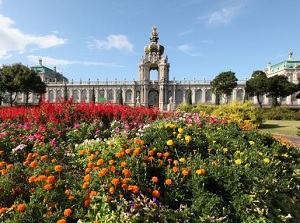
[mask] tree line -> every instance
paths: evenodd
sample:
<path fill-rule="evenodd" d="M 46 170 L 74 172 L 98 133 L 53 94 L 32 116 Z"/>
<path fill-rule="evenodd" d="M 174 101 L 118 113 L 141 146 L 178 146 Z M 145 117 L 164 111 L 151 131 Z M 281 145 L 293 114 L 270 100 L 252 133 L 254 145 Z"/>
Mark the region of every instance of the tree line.
<path fill-rule="evenodd" d="M 278 97 L 286 97 L 300 91 L 300 77 L 298 77 L 298 84 L 289 81 L 287 76 L 281 75 L 276 75 L 271 77 L 267 77 L 266 72 L 259 70 L 253 72 L 251 78 L 246 81 L 245 92 L 245 100 L 249 100 L 249 97 L 256 97 L 257 100 L 260 107 L 262 107 L 262 101 L 260 100 L 260 96 L 265 95 L 271 98 L 271 107 L 279 106 Z M 235 75 L 235 73 L 231 71 L 222 72 L 211 81 L 212 92 L 216 95 L 216 104 L 220 104 L 220 99 L 222 95 L 225 99 L 227 104 L 229 96 L 232 94 L 232 91 L 237 85 L 238 80 Z M 295 97 L 300 98 L 300 93 Z"/>
<path fill-rule="evenodd" d="M 25 104 L 28 105 L 29 97 L 30 93 L 35 93 L 40 96 L 44 93 L 46 93 L 46 84 L 42 81 L 40 77 L 35 70 L 29 68 L 25 66 L 20 63 L 16 63 L 11 65 L 3 65 L 0 69 L 0 106 L 5 98 L 5 95 L 8 95 L 10 104 L 12 107 L 19 93 L 25 93 Z"/>
<path fill-rule="evenodd" d="M 3 65 L 0 69 L 0 106 L 6 95 L 8 95 L 11 107 L 13 105 L 19 93 L 25 93 L 25 104 L 28 105 L 29 97 L 30 93 L 34 93 L 40 96 L 44 93 L 46 93 L 46 84 L 42 81 L 40 77 L 36 72 L 36 71 L 25 66 L 20 63 L 16 63 L 11 65 Z M 245 100 L 247 100 L 251 97 L 256 97 L 257 100 L 260 107 L 262 107 L 262 101 L 260 100 L 260 96 L 265 95 L 271 98 L 271 106 L 279 106 L 278 97 L 286 97 L 300 91 L 300 76 L 298 79 L 298 84 L 290 82 L 286 76 L 282 75 L 276 75 L 268 78 L 264 71 L 257 70 L 253 72 L 251 78 L 246 81 L 245 90 Z M 216 104 L 220 104 L 221 97 L 224 97 L 227 104 L 230 95 L 231 95 L 234 88 L 236 88 L 238 79 L 236 78 L 235 73 L 231 71 L 222 72 L 213 79 L 210 84 L 213 92 L 216 96 Z M 189 87 L 187 104 L 192 104 L 190 87 Z M 119 98 L 121 105 L 123 102 L 122 95 Z M 300 98 L 300 93 L 298 93 L 297 98 Z"/>

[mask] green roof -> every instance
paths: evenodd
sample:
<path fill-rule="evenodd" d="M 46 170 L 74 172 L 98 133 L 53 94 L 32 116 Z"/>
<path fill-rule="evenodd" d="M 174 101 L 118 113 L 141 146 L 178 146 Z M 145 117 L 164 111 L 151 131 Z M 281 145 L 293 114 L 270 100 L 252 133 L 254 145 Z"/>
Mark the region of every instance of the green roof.
<path fill-rule="evenodd" d="M 35 70 L 37 73 L 42 73 L 51 74 L 55 71 L 51 69 L 41 65 L 37 65 L 35 66 L 30 67 Z"/>
<path fill-rule="evenodd" d="M 288 59 L 284 61 L 273 65 L 271 66 L 272 72 L 281 71 L 279 70 L 288 69 L 293 69 L 300 65 L 300 60 Z"/>

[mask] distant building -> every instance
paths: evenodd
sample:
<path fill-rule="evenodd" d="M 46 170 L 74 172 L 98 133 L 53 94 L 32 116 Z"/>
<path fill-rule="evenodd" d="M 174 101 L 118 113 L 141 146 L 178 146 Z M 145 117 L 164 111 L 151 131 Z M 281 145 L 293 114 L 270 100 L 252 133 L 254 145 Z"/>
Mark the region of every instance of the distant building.
<path fill-rule="evenodd" d="M 168 61 L 168 57 L 164 54 L 164 46 L 158 44 L 159 37 L 156 27 L 152 27 L 152 31 L 150 35 L 150 44 L 144 47 L 144 54 L 141 59 L 138 67 L 139 75 L 139 79 L 130 81 L 126 80 L 121 81 L 116 79 L 113 81 L 101 81 L 97 79 L 97 81 L 82 81 L 76 82 L 70 81 L 61 74 L 57 73 L 55 67 L 53 70 L 43 66 L 41 59 L 39 65 L 33 67 L 38 73 L 47 85 L 47 91 L 44 99 L 54 102 L 61 98 L 66 94 L 68 98 L 72 97 L 74 102 L 78 103 L 83 101 L 87 102 L 91 102 L 93 91 L 95 94 L 95 102 L 109 101 L 113 103 L 118 103 L 120 95 L 122 95 L 123 103 L 129 106 L 134 106 L 157 107 L 161 110 L 172 110 L 180 104 L 186 103 L 189 87 L 192 91 L 192 103 L 215 104 L 216 97 L 212 92 L 209 80 L 174 80 L 170 80 L 170 65 Z M 300 71 L 300 61 L 292 58 L 292 52 L 287 60 L 274 65 L 269 64 L 265 71 L 269 77 L 278 74 L 288 75 L 290 81 L 297 82 Z M 229 97 L 229 101 L 243 101 L 245 92 L 244 90 L 246 81 L 239 81 L 237 86 Z M 300 106 L 300 100 L 295 98 L 296 94 L 279 100 L 283 105 Z M 264 105 L 270 105 L 270 99 L 263 95 L 261 96 Z M 33 96 L 30 103 L 38 103 L 38 98 Z M 225 99 L 222 98 L 221 103 L 225 103 Z M 19 103 L 22 103 L 22 97 L 20 97 Z M 256 98 L 253 98 L 255 104 L 257 104 Z"/>

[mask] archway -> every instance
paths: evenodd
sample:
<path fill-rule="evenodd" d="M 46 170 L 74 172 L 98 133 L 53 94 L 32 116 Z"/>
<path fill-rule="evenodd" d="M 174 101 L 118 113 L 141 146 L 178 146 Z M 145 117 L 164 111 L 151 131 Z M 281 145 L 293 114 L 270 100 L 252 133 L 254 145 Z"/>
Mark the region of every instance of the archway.
<path fill-rule="evenodd" d="M 158 107 L 159 103 L 159 92 L 156 90 L 150 90 L 149 92 L 148 101 L 149 107 Z"/>

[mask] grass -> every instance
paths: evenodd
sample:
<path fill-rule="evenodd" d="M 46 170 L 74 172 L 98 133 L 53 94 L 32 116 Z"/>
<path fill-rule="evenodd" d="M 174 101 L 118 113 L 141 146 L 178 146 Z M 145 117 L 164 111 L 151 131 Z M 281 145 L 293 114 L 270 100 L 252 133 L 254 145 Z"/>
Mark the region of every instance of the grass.
<path fill-rule="evenodd" d="M 284 134 L 284 135 L 297 136 L 298 131 L 300 131 L 297 127 L 300 127 L 300 121 L 288 120 L 267 120 L 261 125 L 260 129 L 271 133 Z"/>

